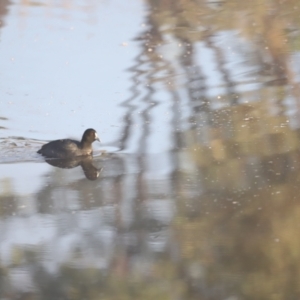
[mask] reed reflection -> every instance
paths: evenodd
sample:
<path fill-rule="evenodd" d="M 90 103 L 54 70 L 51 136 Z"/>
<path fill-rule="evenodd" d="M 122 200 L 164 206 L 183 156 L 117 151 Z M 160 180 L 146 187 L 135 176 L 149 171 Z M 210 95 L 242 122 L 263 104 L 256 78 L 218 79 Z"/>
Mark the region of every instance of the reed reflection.
<path fill-rule="evenodd" d="M 156 63 L 158 56 L 165 69 L 165 80 L 171 75 L 184 73 L 184 80 L 174 80 L 172 89 L 165 88 L 170 94 L 169 101 L 173 101 L 170 134 L 173 140 L 169 155 L 173 167 L 168 175 L 173 197 L 179 210 L 172 229 L 178 238 L 174 246 L 181 255 L 172 275 L 185 281 L 182 298 L 196 299 L 200 297 L 204 299 L 237 298 L 243 297 L 269 299 L 274 291 L 285 298 L 287 289 L 290 297 L 297 297 L 299 291 L 293 285 L 285 282 L 284 275 L 280 280 L 280 289 L 276 285 L 279 277 L 267 276 L 270 269 L 284 265 L 284 272 L 292 277 L 296 273 L 289 268 L 290 264 L 298 266 L 297 259 L 291 261 L 279 253 L 289 250 L 279 242 L 283 239 L 289 244 L 288 248 L 298 247 L 289 236 L 287 229 L 278 231 L 282 224 L 287 224 L 291 212 L 294 225 L 298 224 L 297 217 L 297 204 L 299 160 L 299 149 L 298 120 L 291 125 L 292 118 L 287 117 L 288 107 L 286 103 L 288 98 L 298 106 L 297 82 L 289 64 L 291 58 L 282 46 L 284 22 L 269 30 L 276 17 L 265 18 L 263 27 L 252 35 L 259 34 L 266 42 L 253 43 L 252 47 L 239 49 L 247 74 L 242 81 L 234 73 L 225 47 L 219 41 L 220 31 L 235 27 L 242 35 L 245 29 L 231 18 L 228 25 L 218 14 L 219 21 L 206 4 L 189 1 L 184 3 L 148 2 L 153 9 L 147 23 L 148 29 L 147 35 L 142 33 L 139 41 L 147 36 L 145 43 L 148 48 L 141 46 L 141 56 L 146 55 L 153 61 L 147 65 L 149 69 L 142 77 L 147 86 L 151 85 L 146 100 L 153 101 L 153 95 L 161 88 L 152 83 L 161 80 Z M 145 178 L 148 166 L 145 162 L 149 156 L 146 145 L 152 134 L 148 123 L 156 113 L 149 107 L 143 105 L 143 130 L 138 145 L 143 158 L 139 160 L 139 195 L 137 199 L 145 202 L 149 193 L 149 183 Z M 222 76 L 221 92 L 214 98 L 209 77 L 202 65 L 201 56 L 201 46 L 212 52 L 217 72 Z M 181 52 L 172 64 L 167 58 L 161 58 L 160 45 L 166 43 L 166 35 L 171 35 L 181 48 Z M 189 101 L 189 115 L 182 114 L 183 104 L 177 92 L 183 86 Z M 194 29 L 206 23 L 208 19 L 212 19 L 219 25 L 202 31 Z M 202 7 L 208 16 L 203 22 L 196 16 Z M 165 267 L 174 267 L 169 256 L 164 259 Z M 142 104 L 144 97 L 136 97 L 135 110 Z M 138 63 L 131 71 L 136 76 L 140 76 Z M 229 14 L 232 10 L 231 3 L 221 15 Z M 267 65 L 271 66 L 269 74 L 260 72 Z M 249 8 L 234 6 L 236 11 Z M 130 128 L 131 124 L 125 121 L 124 128 Z M 127 115 L 136 116 L 129 108 Z M 251 88 L 247 87 L 249 83 L 257 83 Z M 156 107 L 161 105 L 160 101 L 154 101 Z M 241 37 L 236 35 L 236 44 Z M 137 200 L 137 207 L 142 206 Z"/>
<path fill-rule="evenodd" d="M 12 4 L 10 0 L 3 0 L 2 2 L 1 0 L 0 7 L 0 28 L 4 26 L 5 22 L 4 24 L 4 18 L 8 12 L 8 7 Z"/>

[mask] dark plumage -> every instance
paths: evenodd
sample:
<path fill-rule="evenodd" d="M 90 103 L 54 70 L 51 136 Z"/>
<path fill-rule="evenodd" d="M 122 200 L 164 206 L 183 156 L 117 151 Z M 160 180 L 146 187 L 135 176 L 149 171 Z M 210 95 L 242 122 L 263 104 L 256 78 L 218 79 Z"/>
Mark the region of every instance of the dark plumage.
<path fill-rule="evenodd" d="M 92 155 L 93 151 L 92 147 L 92 143 L 96 140 L 100 141 L 98 137 L 97 132 L 93 129 L 87 129 L 84 133 L 80 142 L 75 140 L 68 139 L 64 139 L 52 141 L 42 146 L 42 148 L 36 152 L 48 158 L 55 158 L 66 159 L 74 157 Z"/>

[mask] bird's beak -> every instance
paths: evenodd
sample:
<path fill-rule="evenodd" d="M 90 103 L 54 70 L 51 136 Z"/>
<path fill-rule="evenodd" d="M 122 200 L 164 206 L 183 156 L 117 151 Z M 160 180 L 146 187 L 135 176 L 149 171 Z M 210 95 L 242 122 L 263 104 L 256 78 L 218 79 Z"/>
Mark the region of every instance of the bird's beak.
<path fill-rule="evenodd" d="M 101 142 L 96 132 L 95 136 L 95 140 L 99 141 L 100 142 Z"/>

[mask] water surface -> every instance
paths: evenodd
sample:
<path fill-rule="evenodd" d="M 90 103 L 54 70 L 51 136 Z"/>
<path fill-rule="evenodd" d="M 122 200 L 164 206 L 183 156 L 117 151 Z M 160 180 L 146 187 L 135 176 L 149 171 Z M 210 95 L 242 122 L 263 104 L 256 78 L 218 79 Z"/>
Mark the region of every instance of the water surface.
<path fill-rule="evenodd" d="M 129 3 L 118 0 L 106 1 L 4 1 L 0 3 L 0 188 L 0 299 L 299 299 L 300 293 L 299 193 L 300 147 L 299 115 L 300 43 L 299 5 L 297 1 L 216 2 L 198 1 L 133 1 Z M 94 127 L 100 136 L 102 144 L 94 143 L 95 157 L 91 159 L 47 163 L 36 152 L 42 144 L 50 140 L 68 137 L 80 139 L 84 129 Z"/>

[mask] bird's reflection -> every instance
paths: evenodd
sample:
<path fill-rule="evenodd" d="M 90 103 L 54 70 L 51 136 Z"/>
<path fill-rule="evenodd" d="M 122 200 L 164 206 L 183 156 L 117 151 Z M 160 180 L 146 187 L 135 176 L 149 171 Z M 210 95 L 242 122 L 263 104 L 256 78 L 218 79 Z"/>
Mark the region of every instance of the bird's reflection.
<path fill-rule="evenodd" d="M 49 164 L 53 166 L 61 168 L 68 169 L 74 168 L 78 166 L 81 166 L 84 173 L 87 179 L 92 180 L 96 180 L 99 176 L 102 170 L 102 168 L 97 168 L 92 164 L 93 160 L 92 156 L 87 156 L 83 157 L 78 157 L 70 159 L 53 159 L 47 158 L 45 161 Z"/>

